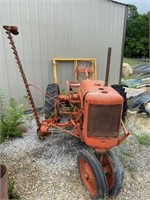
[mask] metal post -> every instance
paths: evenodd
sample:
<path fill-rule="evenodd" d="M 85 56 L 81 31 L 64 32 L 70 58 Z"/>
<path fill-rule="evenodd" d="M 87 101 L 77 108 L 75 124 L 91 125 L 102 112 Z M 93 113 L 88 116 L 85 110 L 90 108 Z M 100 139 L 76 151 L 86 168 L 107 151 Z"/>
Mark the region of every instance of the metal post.
<path fill-rule="evenodd" d="M 111 53 L 111 47 L 108 48 L 107 61 L 106 68 L 105 81 L 105 86 L 108 86 L 109 73 L 110 67 Z"/>

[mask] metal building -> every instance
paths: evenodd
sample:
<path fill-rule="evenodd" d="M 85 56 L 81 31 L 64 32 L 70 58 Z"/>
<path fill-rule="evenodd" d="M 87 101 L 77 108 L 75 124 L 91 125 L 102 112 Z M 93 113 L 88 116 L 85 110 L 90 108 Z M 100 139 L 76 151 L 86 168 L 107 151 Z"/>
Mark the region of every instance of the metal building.
<path fill-rule="evenodd" d="M 20 34 L 14 38 L 28 81 L 35 84 L 45 91 L 48 83 L 53 82 L 52 61 L 51 61 L 53 57 L 80 58 L 96 58 L 97 64 L 98 78 L 104 80 L 107 54 L 108 47 L 112 47 L 111 68 L 110 72 L 109 83 L 118 83 L 120 78 L 121 68 L 121 64 L 123 52 L 127 5 L 110 0 L 6 0 L 0 0 L 0 22 L 1 26 L 0 31 L 0 87 L 4 92 L 7 99 L 14 96 L 17 101 L 26 104 L 24 87 L 17 68 L 4 31 L 1 25 L 18 25 Z M 67 65 L 63 65 L 59 71 L 60 82 L 66 79 L 72 80 L 71 68 Z M 44 96 L 33 88 L 32 91 L 37 107 L 43 106 Z"/>

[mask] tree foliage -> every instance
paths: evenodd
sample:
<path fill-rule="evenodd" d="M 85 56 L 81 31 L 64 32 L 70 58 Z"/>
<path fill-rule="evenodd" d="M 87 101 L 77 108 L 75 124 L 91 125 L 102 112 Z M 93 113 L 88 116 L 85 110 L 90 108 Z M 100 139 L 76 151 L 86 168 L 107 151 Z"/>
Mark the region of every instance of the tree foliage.
<path fill-rule="evenodd" d="M 149 20 L 150 12 L 149 12 L 145 14 L 140 14 L 137 12 L 137 8 L 133 5 L 129 5 L 128 10 L 128 15 L 126 32 L 125 45 L 125 53 L 124 51 L 125 57 L 137 58 L 141 58 L 143 57 L 147 58 L 149 54 Z"/>

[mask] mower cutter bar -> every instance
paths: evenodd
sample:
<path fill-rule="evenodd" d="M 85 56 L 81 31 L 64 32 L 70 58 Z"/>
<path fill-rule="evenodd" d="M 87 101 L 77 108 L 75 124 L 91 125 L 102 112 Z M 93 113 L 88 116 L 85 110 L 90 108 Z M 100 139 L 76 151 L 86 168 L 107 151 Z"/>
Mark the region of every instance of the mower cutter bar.
<path fill-rule="evenodd" d="M 39 116 L 38 116 L 35 105 L 33 99 L 29 86 L 29 85 L 26 78 L 23 68 L 23 67 L 20 60 L 15 44 L 13 40 L 13 38 L 11 34 L 17 35 L 19 34 L 18 29 L 16 26 L 4 26 L 2 27 L 6 30 L 6 34 L 9 36 L 7 37 L 10 41 L 11 48 L 13 52 L 13 53 L 15 56 L 16 62 L 18 66 L 22 78 L 25 86 L 28 97 L 29 102 L 32 108 L 33 113 L 36 121 L 36 123 L 39 129 L 40 125 Z"/>

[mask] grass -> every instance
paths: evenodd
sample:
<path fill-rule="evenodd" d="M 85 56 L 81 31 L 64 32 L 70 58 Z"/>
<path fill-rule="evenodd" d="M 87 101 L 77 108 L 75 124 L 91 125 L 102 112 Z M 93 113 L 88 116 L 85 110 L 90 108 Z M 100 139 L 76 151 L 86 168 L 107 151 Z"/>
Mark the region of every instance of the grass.
<path fill-rule="evenodd" d="M 134 175 L 137 170 L 136 164 L 132 161 L 134 160 L 130 160 L 130 163 L 129 160 L 128 155 L 125 155 L 121 153 L 119 156 L 121 162 L 124 167 L 125 168 L 126 168 L 128 172 L 129 172 L 132 177 L 133 179 L 134 177 Z"/>
<path fill-rule="evenodd" d="M 125 149 L 119 148 L 121 149 L 119 149 L 122 155 L 129 157 L 134 157 L 134 156 L 133 152 L 129 151 Z"/>
<path fill-rule="evenodd" d="M 134 162 L 134 158 L 135 156 L 134 152 L 131 151 L 125 148 L 127 148 L 126 144 L 124 147 L 120 146 L 119 148 L 120 154 L 119 152 L 119 157 L 123 166 L 125 167 L 123 168 L 126 168 L 128 172 L 129 172 L 132 177 L 133 179 L 134 177 L 134 175 L 137 170 L 137 168 Z"/>
<path fill-rule="evenodd" d="M 150 135 L 147 134 L 141 135 L 134 134 L 139 144 L 144 145 L 144 146 L 149 147 L 150 145 Z"/>
<path fill-rule="evenodd" d="M 127 58 L 123 58 L 123 62 L 126 63 L 127 63 L 131 66 L 135 66 L 141 64 L 146 63 L 146 62 L 138 60 L 138 59 Z"/>
<path fill-rule="evenodd" d="M 22 198 L 20 194 L 17 193 L 19 192 L 14 191 L 15 183 L 14 181 L 10 181 L 8 184 L 8 191 L 9 199 L 20 200 L 22 200 Z"/>

